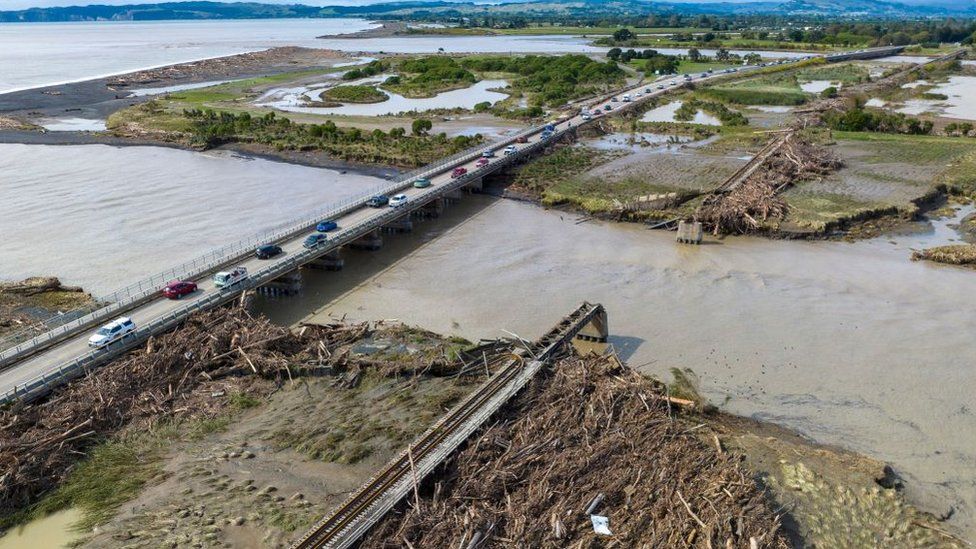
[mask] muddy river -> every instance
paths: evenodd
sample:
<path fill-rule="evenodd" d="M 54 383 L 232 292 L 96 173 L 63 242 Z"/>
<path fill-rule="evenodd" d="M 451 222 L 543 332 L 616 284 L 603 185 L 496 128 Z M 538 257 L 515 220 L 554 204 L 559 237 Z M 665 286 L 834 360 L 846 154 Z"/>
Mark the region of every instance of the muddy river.
<path fill-rule="evenodd" d="M 892 463 L 906 479 L 910 494 L 938 515 L 956 509 L 950 524 L 976 538 L 976 434 L 972 327 L 976 318 L 976 274 L 967 270 L 908 261 L 910 250 L 955 238 L 944 222 L 923 233 L 856 243 L 775 241 L 733 237 L 697 247 L 675 245 L 672 233 L 650 231 L 636 224 L 577 223 L 577 216 L 510 201 L 470 195 L 437 220 L 419 222 L 411 235 L 388 235 L 382 252 L 346 252 L 346 270 L 336 273 L 305 271 L 303 296 L 259 302 L 259 308 L 281 322 L 293 323 L 311 314 L 366 319 L 391 318 L 473 338 L 502 335 L 502 328 L 535 338 L 583 300 L 604 302 L 609 312 L 613 343 L 623 357 L 644 371 L 666 377 L 671 367 L 693 368 L 710 400 L 732 412 L 768 419 L 797 429 L 819 441 L 839 444 Z M 348 194 L 363 193 L 382 181 L 377 178 L 240 158 L 227 154 L 200 154 L 159 148 L 63 147 L 0 145 L 0 183 L 8 200 L 0 201 L 0 279 L 51 273 L 100 293 Z"/>
<path fill-rule="evenodd" d="M 20 279 L 28 276 L 54 274 L 101 295 L 250 235 L 254 235 L 349 196 L 360 195 L 386 182 L 380 178 L 240 157 L 226 152 L 197 153 L 157 147 L 61 146 L 0 144 L 0 186 L 4 198 L 0 203 L 0 279 Z"/>
<path fill-rule="evenodd" d="M 910 495 L 939 515 L 954 507 L 953 526 L 975 535 L 973 515 L 976 496 L 976 435 L 973 358 L 976 347 L 969 329 L 976 318 L 976 275 L 969 271 L 908 261 L 910 249 L 950 237 L 943 224 L 924 234 L 856 243 L 774 241 L 736 237 L 698 247 L 676 246 L 673 234 L 647 230 L 640 226 L 577 221 L 576 216 L 511 201 L 469 196 L 439 220 L 417 223 L 411 235 L 388 236 L 383 252 L 347 252 L 345 270 L 338 273 L 306 271 L 304 298 L 263 301 L 259 308 L 281 322 L 298 322 L 318 303 L 328 303 L 311 317 L 390 318 L 472 338 L 503 335 L 502 328 L 535 338 L 583 300 L 600 301 L 608 308 L 613 344 L 624 358 L 645 372 L 667 377 L 670 367 L 693 368 L 710 400 L 732 412 L 771 420 L 797 429 L 819 441 L 839 444 L 892 463 L 908 481 Z"/>

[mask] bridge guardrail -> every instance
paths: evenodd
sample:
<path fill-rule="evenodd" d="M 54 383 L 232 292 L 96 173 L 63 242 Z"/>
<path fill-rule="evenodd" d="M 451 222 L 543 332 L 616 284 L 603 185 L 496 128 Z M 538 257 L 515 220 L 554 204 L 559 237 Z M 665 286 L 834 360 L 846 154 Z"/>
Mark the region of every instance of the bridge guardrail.
<path fill-rule="evenodd" d="M 312 260 L 351 242 L 375 229 L 384 225 L 421 207 L 428 200 L 418 201 L 401 208 L 391 209 L 360 225 L 340 231 L 327 241 L 326 245 L 294 254 L 285 260 L 258 271 L 240 283 L 228 288 L 215 291 L 203 298 L 171 312 L 138 328 L 114 349 L 103 351 L 93 350 L 62 365 L 13 388 L 0 395 L 0 403 L 20 399 L 29 400 L 74 377 L 85 368 L 117 357 L 144 341 L 157 332 L 171 328 L 195 312 L 205 310 L 236 298 L 241 292 L 260 286 Z M 424 197 L 433 199 L 463 187 L 486 173 L 485 169 L 478 169 L 439 187 Z M 523 148 L 515 154 L 504 157 L 494 164 L 493 168 L 502 167 L 564 135 L 569 129 L 556 131 L 549 141 L 538 141 Z"/>
<path fill-rule="evenodd" d="M 0 368 L 33 353 L 38 349 L 62 340 L 77 331 L 89 327 L 129 308 L 160 291 L 165 284 L 175 279 L 195 279 L 252 252 L 259 245 L 271 242 L 279 242 L 307 229 L 323 219 L 337 217 L 363 206 L 370 197 L 379 194 L 391 194 L 407 188 L 414 179 L 438 173 L 462 159 L 478 157 L 484 150 L 498 148 L 514 142 L 517 138 L 540 131 L 540 125 L 490 143 L 477 145 L 401 176 L 394 183 L 375 187 L 366 192 L 332 203 L 328 208 L 278 225 L 261 233 L 211 251 L 203 255 L 104 296 L 94 299 L 97 303 L 106 305 L 91 308 L 79 318 L 79 310 L 73 310 L 44 322 L 51 328 L 40 334 L 0 351 Z"/>
<path fill-rule="evenodd" d="M 377 194 L 391 194 L 408 187 L 414 179 L 444 171 L 445 166 L 450 166 L 462 159 L 466 161 L 476 158 L 485 150 L 499 148 L 514 142 L 520 137 L 540 132 L 543 126 L 535 126 L 494 142 L 476 146 L 409 173 L 390 185 L 368 193 L 349 198 L 332 205 L 334 209 L 327 213 L 305 218 L 297 227 L 293 227 L 287 234 L 281 234 L 275 239 L 262 239 L 261 242 L 276 242 L 293 235 L 298 231 L 305 230 L 319 219 L 338 216 L 363 206 L 370 196 Z M 310 253 L 309 261 L 342 245 L 339 243 L 314 250 L 301 252 L 288 260 L 277 264 L 258 273 L 273 272 L 277 273 L 269 279 L 264 276 L 252 276 L 245 285 L 238 287 L 235 292 L 263 284 L 308 261 L 295 262 Z M 419 206 L 412 205 L 399 210 L 393 210 L 353 229 L 341 232 L 327 242 L 333 243 L 339 240 L 347 241 L 339 236 L 354 230 L 359 234 L 364 234 L 372 229 L 413 210 Z M 571 128 L 556 130 L 548 141 L 538 141 L 520 149 L 516 154 L 505 157 L 499 162 L 495 162 L 490 165 L 490 171 L 509 163 L 565 135 Z M 448 190 L 462 187 L 475 177 L 481 177 L 483 173 L 488 173 L 481 170 L 475 170 L 441 188 L 428 196 L 436 197 Z M 0 403 L 25 392 L 16 388 L 0 396 Z M 644 101 L 640 100 L 622 105 L 617 111 L 632 109 Z M 36 384 L 47 385 L 46 373 L 30 382 L 26 385 Z M 225 257 L 223 261 L 210 267 L 228 263 L 239 258 L 239 255 L 234 257 Z M 0 354 L 0 368 L 12 360 L 4 358 L 6 351 Z M 108 310 L 102 318 L 123 307 L 120 305 L 112 311 L 108 306 L 99 311 Z M 883 51 L 894 51 L 894 48 L 879 48 L 870 53 L 879 53 Z M 143 290 L 148 296 L 161 288 L 155 288 L 150 290 Z M 245 248 L 249 254 L 256 244 L 251 244 Z M 102 353 L 100 357 L 105 358 L 116 356 Z M 175 314 L 188 308 L 184 308 L 172 313 Z M 66 325 L 65 331 L 72 329 Z M 194 302 L 197 306 L 203 302 Z M 155 326 L 153 322 L 147 326 Z M 260 284 L 254 281 L 260 279 Z M 62 367 L 57 370 L 61 373 Z M 214 294 L 224 293 L 221 291 Z M 253 238 L 248 240 L 254 242 Z"/>

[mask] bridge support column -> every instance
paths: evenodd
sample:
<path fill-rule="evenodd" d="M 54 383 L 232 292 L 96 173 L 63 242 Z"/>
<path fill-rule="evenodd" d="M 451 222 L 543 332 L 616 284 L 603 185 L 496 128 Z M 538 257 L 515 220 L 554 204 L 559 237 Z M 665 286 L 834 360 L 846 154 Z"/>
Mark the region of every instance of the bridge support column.
<path fill-rule="evenodd" d="M 459 190 L 454 190 L 447 193 L 442 197 L 447 201 L 453 202 L 458 201 L 463 197 L 461 190 L 457 189 Z"/>
<path fill-rule="evenodd" d="M 302 290 L 302 278 L 299 269 L 285 274 L 257 288 L 257 292 L 265 295 L 274 297 L 296 295 Z"/>
<path fill-rule="evenodd" d="M 379 250 L 383 245 L 383 240 L 381 235 L 379 229 L 375 229 L 357 240 L 350 244 L 351 249 L 366 250 L 372 251 Z"/>
<path fill-rule="evenodd" d="M 344 266 L 344 260 L 339 253 L 339 249 L 335 249 L 316 259 L 311 261 L 306 264 L 309 268 L 326 270 L 329 271 L 340 271 Z"/>
<path fill-rule="evenodd" d="M 577 333 L 572 342 L 574 347 L 582 356 L 591 353 L 601 354 L 605 352 L 608 347 L 608 320 L 606 310 L 601 310 Z"/>
<path fill-rule="evenodd" d="M 441 198 L 435 198 L 414 212 L 421 217 L 436 218 L 442 214 L 444 209 L 444 200 Z"/>
<path fill-rule="evenodd" d="M 413 224 L 409 216 L 403 216 L 382 227 L 382 231 L 390 233 L 408 233 L 412 232 Z"/>
<path fill-rule="evenodd" d="M 483 177 L 478 177 L 480 178 L 475 179 L 468 183 L 465 187 L 469 192 L 479 192 L 483 190 Z"/>
<path fill-rule="evenodd" d="M 701 244 L 703 237 L 703 232 L 702 223 L 697 221 L 693 222 L 685 221 L 679 221 L 676 239 L 677 243 L 694 244 Z"/>

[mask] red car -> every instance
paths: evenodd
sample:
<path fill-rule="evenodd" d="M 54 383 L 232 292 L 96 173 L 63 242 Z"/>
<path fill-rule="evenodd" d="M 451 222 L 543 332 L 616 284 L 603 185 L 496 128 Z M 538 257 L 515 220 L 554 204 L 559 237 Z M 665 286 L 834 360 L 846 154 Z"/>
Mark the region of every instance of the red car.
<path fill-rule="evenodd" d="M 523 136 L 519 136 L 516 140 L 517 143 L 527 143 L 528 141 L 527 137 Z"/>
<path fill-rule="evenodd" d="M 457 178 L 462 176 L 466 174 L 468 169 L 459 167 L 453 170 L 451 177 L 453 178 Z"/>
<path fill-rule="evenodd" d="M 476 167 L 480 168 L 485 166 L 489 164 L 490 160 L 487 158 L 482 158 L 477 161 L 476 166 Z"/>
<path fill-rule="evenodd" d="M 190 281 L 173 281 L 164 288 L 162 292 L 164 296 L 170 299 L 178 299 L 184 296 L 192 293 L 197 290 L 197 283 Z"/>

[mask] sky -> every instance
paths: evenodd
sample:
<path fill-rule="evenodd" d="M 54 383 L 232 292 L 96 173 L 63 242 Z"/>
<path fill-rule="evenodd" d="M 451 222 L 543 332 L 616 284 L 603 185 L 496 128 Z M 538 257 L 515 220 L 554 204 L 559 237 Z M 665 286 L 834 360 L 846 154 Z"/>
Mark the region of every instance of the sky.
<path fill-rule="evenodd" d="M 110 5 L 144 4 L 180 0 L 0 0 L 0 11 L 9 10 L 18 10 L 33 7 L 43 7 L 85 5 L 93 4 Z M 333 6 L 338 5 L 349 6 L 375 4 L 390 0 L 365 1 L 361 0 L 240 0 L 272 4 L 301 4 L 313 6 Z M 898 2 L 914 5 L 959 5 L 972 4 L 975 0 L 892 0 Z M 672 2 L 695 2 L 699 3 L 721 1 L 735 3 L 754 2 L 760 0 L 665 0 Z M 501 1 L 526 1 L 524 0 L 474 0 L 475 3 L 497 3 Z M 219 1 L 233 1 L 231 0 L 215 0 Z"/>

